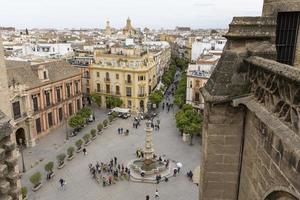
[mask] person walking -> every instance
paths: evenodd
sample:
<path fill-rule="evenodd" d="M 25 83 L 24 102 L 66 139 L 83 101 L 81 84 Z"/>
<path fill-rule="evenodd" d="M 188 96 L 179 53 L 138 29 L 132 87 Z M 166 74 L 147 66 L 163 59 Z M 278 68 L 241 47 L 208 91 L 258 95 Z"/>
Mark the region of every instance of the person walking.
<path fill-rule="evenodd" d="M 156 188 L 155 195 L 155 199 L 159 199 L 159 194 L 157 189 Z"/>
<path fill-rule="evenodd" d="M 60 178 L 59 180 L 60 186 L 63 191 L 65 183 L 65 182 L 63 178 Z"/>
<path fill-rule="evenodd" d="M 148 195 L 146 195 L 146 200 L 150 200 L 150 196 Z"/>
<path fill-rule="evenodd" d="M 163 111 L 165 107 L 165 103 L 163 102 L 162 107 Z"/>
<path fill-rule="evenodd" d="M 84 155 L 87 155 L 87 151 L 86 148 L 83 148 L 83 151 Z"/>
<path fill-rule="evenodd" d="M 117 157 L 114 157 L 114 161 L 116 167 L 117 164 Z"/>

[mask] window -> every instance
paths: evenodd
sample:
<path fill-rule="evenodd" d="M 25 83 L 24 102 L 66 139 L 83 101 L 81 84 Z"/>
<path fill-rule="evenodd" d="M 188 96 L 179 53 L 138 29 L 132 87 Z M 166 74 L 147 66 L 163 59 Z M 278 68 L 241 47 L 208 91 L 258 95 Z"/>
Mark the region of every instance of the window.
<path fill-rule="evenodd" d="M 116 74 L 116 79 L 119 80 L 119 74 Z"/>
<path fill-rule="evenodd" d="M 118 86 L 116 86 L 116 94 L 119 95 L 120 95 L 120 87 Z"/>
<path fill-rule="evenodd" d="M 101 90 L 100 85 L 101 84 L 97 83 L 97 92 L 100 92 Z"/>
<path fill-rule="evenodd" d="M 145 77 L 146 76 L 138 76 L 138 81 L 142 81 L 146 80 Z"/>
<path fill-rule="evenodd" d="M 57 102 L 60 102 L 61 100 L 61 95 L 60 88 L 57 88 L 56 90 Z"/>
<path fill-rule="evenodd" d="M 19 101 L 16 102 L 15 101 L 12 105 L 13 107 L 13 111 L 14 119 L 17 119 L 21 117 L 21 110 Z"/>
<path fill-rule="evenodd" d="M 43 75 L 44 79 L 48 79 L 47 75 L 47 71 L 43 71 Z"/>
<path fill-rule="evenodd" d="M 35 111 L 36 113 L 39 109 L 38 104 L 38 97 L 36 96 L 32 96 L 33 106 L 34 113 Z"/>
<path fill-rule="evenodd" d="M 75 83 L 75 94 L 78 94 L 79 92 L 79 82 L 77 80 Z"/>
<path fill-rule="evenodd" d="M 100 77 L 100 73 L 98 71 L 97 73 L 97 77 Z"/>
<path fill-rule="evenodd" d="M 128 74 L 127 77 L 127 83 L 131 83 L 131 75 Z"/>
<path fill-rule="evenodd" d="M 60 107 L 58 111 L 59 113 L 59 121 L 62 121 L 63 117 L 63 109 L 61 108 Z"/>
<path fill-rule="evenodd" d="M 70 84 L 67 84 L 67 96 L 69 99 L 71 95 L 71 91 Z"/>
<path fill-rule="evenodd" d="M 110 80 L 109 76 L 109 73 L 107 71 L 106 74 L 106 81 L 109 81 Z"/>
<path fill-rule="evenodd" d="M 69 106 L 69 115 L 71 116 L 73 114 L 73 110 L 72 103 L 69 103 L 68 108 Z"/>
<path fill-rule="evenodd" d="M 128 103 L 128 108 L 131 108 L 132 107 L 132 103 L 131 100 L 128 100 L 127 105 Z"/>
<path fill-rule="evenodd" d="M 131 87 L 126 87 L 126 95 L 127 97 L 131 97 L 132 93 L 131 95 Z"/>
<path fill-rule="evenodd" d="M 279 12 L 277 18 L 276 42 L 277 56 L 277 61 L 285 64 L 292 65 L 294 64 L 296 47 L 297 43 L 298 32 L 300 20 L 300 12 Z"/>
<path fill-rule="evenodd" d="M 50 92 L 51 91 L 47 91 L 45 92 L 46 106 L 49 107 L 51 105 Z"/>
<path fill-rule="evenodd" d="M 81 107 L 80 99 L 77 99 L 77 109 L 78 111 L 82 108 Z"/>
<path fill-rule="evenodd" d="M 48 122 L 49 128 L 53 126 L 53 122 L 52 113 L 51 111 L 49 114 L 48 112 Z"/>
<path fill-rule="evenodd" d="M 41 122 L 40 118 L 37 118 L 35 121 L 36 126 L 36 130 L 37 134 L 41 133 L 42 129 L 41 128 Z"/>
<path fill-rule="evenodd" d="M 108 83 L 106 86 L 106 93 L 110 93 L 110 85 Z"/>

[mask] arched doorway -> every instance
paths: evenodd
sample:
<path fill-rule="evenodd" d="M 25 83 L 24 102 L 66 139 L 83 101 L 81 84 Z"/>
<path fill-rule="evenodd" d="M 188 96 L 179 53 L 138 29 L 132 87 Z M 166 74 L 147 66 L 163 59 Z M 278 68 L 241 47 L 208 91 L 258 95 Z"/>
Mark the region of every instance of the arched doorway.
<path fill-rule="evenodd" d="M 16 138 L 16 141 L 17 145 L 20 145 L 22 141 L 22 145 L 25 146 L 26 146 L 26 142 L 25 131 L 23 128 L 19 128 L 19 130 L 18 128 L 15 134 Z"/>
<path fill-rule="evenodd" d="M 140 107 L 141 111 L 144 111 L 144 100 L 141 100 L 140 103 Z"/>
<path fill-rule="evenodd" d="M 291 194 L 287 192 L 283 191 L 275 191 L 273 192 L 266 197 L 265 200 L 300 200 Z"/>

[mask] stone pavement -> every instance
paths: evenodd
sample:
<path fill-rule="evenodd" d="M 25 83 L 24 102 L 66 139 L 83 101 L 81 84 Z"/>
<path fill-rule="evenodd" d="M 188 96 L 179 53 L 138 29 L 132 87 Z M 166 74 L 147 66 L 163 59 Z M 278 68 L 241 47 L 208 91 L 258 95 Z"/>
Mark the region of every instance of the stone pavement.
<path fill-rule="evenodd" d="M 60 170 L 55 169 L 55 176 L 53 180 L 47 182 L 43 176 L 43 186 L 38 192 L 34 193 L 30 191 L 29 200 L 101 200 L 144 200 L 146 195 L 149 194 L 152 200 L 156 188 L 158 189 L 161 197 L 160 199 L 181 200 L 197 200 L 199 188 L 187 179 L 186 174 L 189 170 L 192 170 L 200 164 L 200 142 L 199 138 L 194 140 L 194 145 L 191 146 L 183 142 L 175 125 L 174 112 L 161 111 L 159 117 L 161 121 L 161 127 L 160 131 L 154 131 L 153 136 L 154 149 L 157 155 L 164 154 L 172 160 L 183 162 L 183 167 L 179 176 L 170 178 L 169 183 L 160 183 L 159 185 L 121 181 L 111 186 L 103 187 L 92 179 L 88 169 L 88 164 L 98 161 L 103 161 L 107 162 L 115 156 L 118 157 L 118 161 L 125 164 L 130 160 L 135 158 L 135 152 L 137 148 L 143 146 L 145 137 L 145 121 L 143 121 L 141 126 L 137 129 L 132 129 L 132 117 L 126 120 L 118 119 L 100 136 L 87 147 L 88 155 L 84 156 L 81 152 L 71 161 L 66 161 L 66 166 Z M 37 170 L 33 169 L 27 172 L 22 178 L 22 184 L 30 188 L 32 187 L 27 178 Z M 117 127 L 122 127 L 130 130 L 129 136 L 122 136 L 117 134 Z M 67 183 L 65 191 L 60 190 L 58 181 L 60 177 L 64 178 Z M 44 163 L 36 167 L 44 174 Z M 56 151 L 51 160 L 56 161 L 55 157 L 58 153 Z M 51 152 L 44 151 L 47 155 Z M 45 143 L 47 143 L 47 137 L 45 137 Z M 62 147 L 60 150 L 66 149 Z"/>

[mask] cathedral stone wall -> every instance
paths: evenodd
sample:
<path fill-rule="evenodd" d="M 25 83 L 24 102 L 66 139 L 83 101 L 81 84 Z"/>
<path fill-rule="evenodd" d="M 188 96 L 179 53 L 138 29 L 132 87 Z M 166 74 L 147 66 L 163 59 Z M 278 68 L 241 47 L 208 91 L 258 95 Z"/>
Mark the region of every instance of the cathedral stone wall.
<path fill-rule="evenodd" d="M 205 122 L 203 132 L 203 140 L 207 141 L 203 143 L 202 156 L 203 164 L 202 166 L 200 199 L 204 199 L 208 200 L 213 199 L 236 199 L 238 184 L 238 179 L 240 160 L 241 137 L 243 128 L 243 109 L 238 108 L 234 108 L 227 104 L 214 104 L 206 103 L 205 118 L 207 119 Z"/>
<path fill-rule="evenodd" d="M 278 12 L 282 12 L 282 11 L 286 12 L 291 11 L 299 11 L 300 9 L 300 0 L 264 0 L 263 15 L 264 16 L 276 16 Z"/>
<path fill-rule="evenodd" d="M 258 103 L 253 101 L 251 106 L 250 106 L 253 111 L 248 110 L 245 122 L 245 137 L 240 185 L 239 194 L 239 199 L 244 200 L 264 200 L 268 194 L 274 191 L 285 191 L 295 197 L 299 198 L 300 180 L 300 172 L 293 166 L 290 153 L 294 147 L 287 143 L 281 138 L 280 132 L 274 130 L 274 124 L 277 129 L 284 128 L 283 124 L 270 116 L 270 114 L 261 107 Z M 294 154 L 292 159 L 298 160 Z M 254 112 L 260 112 L 259 117 Z M 259 118 L 262 118 L 264 122 Z"/>

